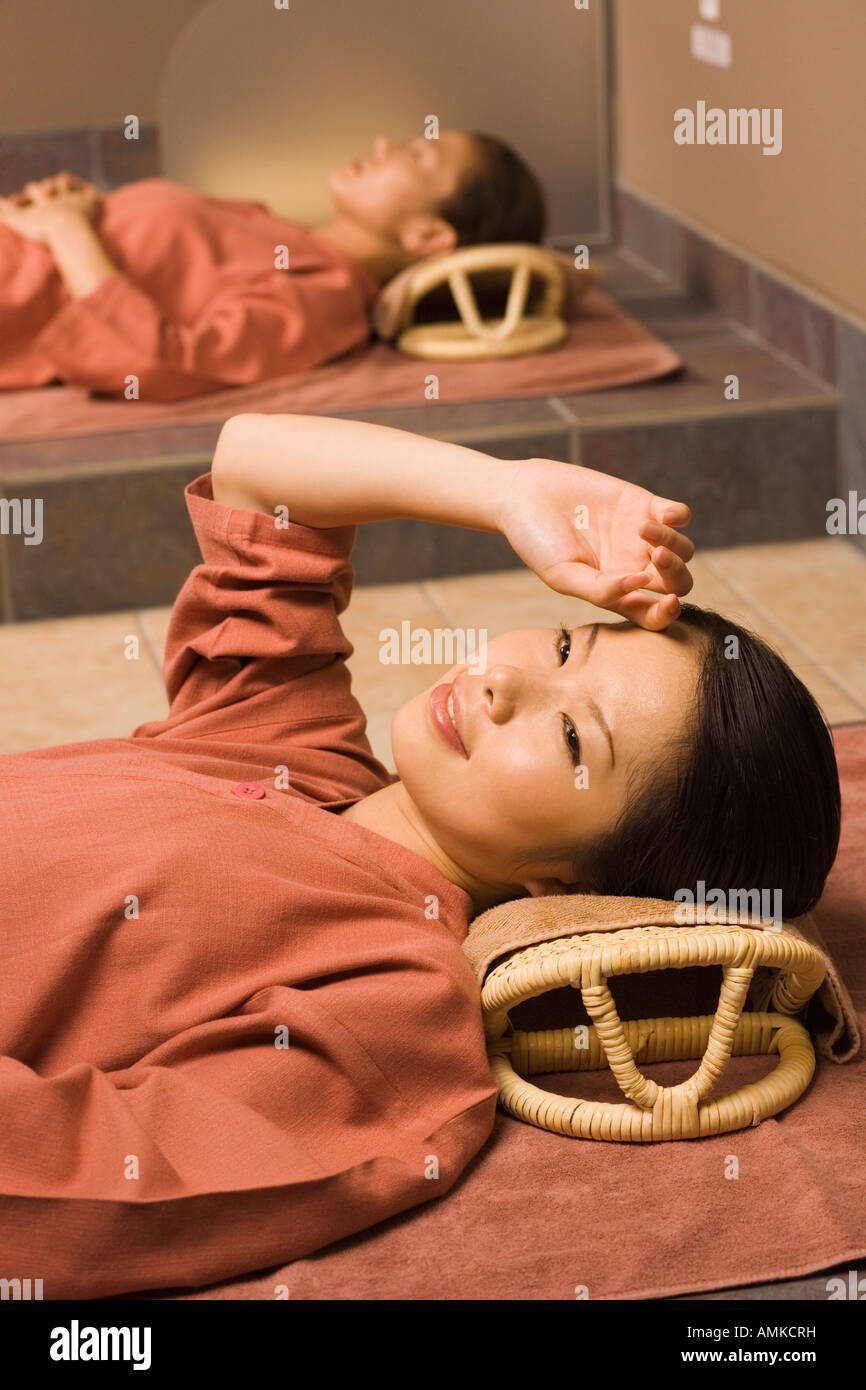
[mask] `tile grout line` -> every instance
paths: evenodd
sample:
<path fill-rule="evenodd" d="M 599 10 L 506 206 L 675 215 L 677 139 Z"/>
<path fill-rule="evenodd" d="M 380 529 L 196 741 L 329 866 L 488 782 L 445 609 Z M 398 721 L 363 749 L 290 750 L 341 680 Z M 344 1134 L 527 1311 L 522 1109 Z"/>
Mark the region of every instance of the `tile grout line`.
<path fill-rule="evenodd" d="M 838 387 L 801 361 L 763 336 L 749 324 L 739 325 L 753 341 L 771 356 L 775 357 L 791 370 L 807 379 L 811 387 L 823 388 L 826 394 L 840 396 Z"/>
<path fill-rule="evenodd" d="M 816 663 L 810 663 L 841 693 L 846 696 L 866 715 L 866 704 L 861 695 L 856 693 L 838 676 L 825 665 Z"/>
<path fill-rule="evenodd" d="M 818 670 L 837 692 L 847 698 L 861 711 L 866 715 L 866 707 L 860 695 L 850 688 L 838 677 L 830 672 L 826 665 L 813 659 L 794 637 L 772 616 L 751 600 L 750 596 L 730 582 L 702 557 L 702 562 L 717 582 L 730 591 L 733 596 L 740 599 L 777 633 L 797 649 L 804 659 L 802 664 Z M 419 586 L 425 597 L 440 614 L 451 629 L 457 626 L 430 590 L 426 581 L 420 581 Z"/>
<path fill-rule="evenodd" d="M 781 268 L 760 257 L 754 256 L 735 243 L 713 233 L 704 226 L 658 201 L 650 195 L 637 189 L 627 180 L 619 176 L 615 182 L 615 189 L 650 208 L 653 212 L 674 223 L 677 231 L 686 230 L 719 249 L 748 270 L 762 275 L 779 283 L 802 299 L 822 309 L 830 315 L 846 321 L 862 333 L 866 322 L 818 290 L 808 288 Z M 641 257 L 630 248 L 624 246 L 616 249 L 628 252 L 639 261 Z"/>
<path fill-rule="evenodd" d="M 143 618 L 141 611 L 134 610 L 135 621 L 140 631 L 147 649 L 155 666 L 161 681 L 163 680 L 163 675 L 162 664 L 159 658 L 154 645 Z"/>
<path fill-rule="evenodd" d="M 418 587 L 425 598 L 439 614 L 447 626 L 452 629 L 456 627 L 451 618 L 447 613 L 438 599 L 430 590 L 428 586 L 428 581 L 418 581 Z M 455 577 L 460 578 L 469 576 L 444 576 L 451 578 Z"/>
<path fill-rule="evenodd" d="M 618 255 L 631 264 L 632 268 L 638 269 L 674 293 L 682 288 L 663 271 L 642 257 L 629 246 L 622 244 L 615 248 Z"/>
<path fill-rule="evenodd" d="M 556 396 L 544 397 L 547 403 L 556 413 L 561 419 L 573 425 L 576 422 L 578 417 Z"/>
<path fill-rule="evenodd" d="M 179 471 L 183 468 L 204 463 L 212 456 L 212 450 L 206 454 L 198 453 L 152 455 L 135 458 L 118 457 L 114 459 L 90 462 L 78 460 L 67 466 L 52 464 L 30 468 L 16 464 L 5 466 L 0 455 L 0 485 L 51 482 L 80 482 L 103 477 L 126 476 L 132 473 L 157 472 L 172 469 Z M 0 447 L 6 441 L 0 440 Z"/>
<path fill-rule="evenodd" d="M 13 596 L 11 568 L 9 554 L 9 536 L 0 535 L 0 611 L 0 623 L 7 624 L 15 624 L 16 618 Z"/>
<path fill-rule="evenodd" d="M 582 443 L 580 426 L 576 423 L 570 434 L 569 461 L 574 466 L 582 466 L 581 462 L 582 456 Z"/>
<path fill-rule="evenodd" d="M 804 664 L 816 666 L 820 663 L 784 625 L 745 590 L 727 576 L 722 574 L 715 567 L 713 562 L 704 555 L 700 559 L 716 580 L 730 589 L 736 597 L 745 603 L 788 642 L 803 656 Z"/>

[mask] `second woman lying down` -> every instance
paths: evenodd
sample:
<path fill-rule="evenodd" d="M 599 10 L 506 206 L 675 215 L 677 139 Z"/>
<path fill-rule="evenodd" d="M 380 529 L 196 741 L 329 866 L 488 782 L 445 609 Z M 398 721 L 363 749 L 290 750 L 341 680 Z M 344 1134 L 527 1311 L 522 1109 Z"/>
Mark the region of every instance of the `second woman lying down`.
<path fill-rule="evenodd" d="M 230 385 L 247 385 L 319 366 L 367 342 L 370 306 L 384 283 L 416 261 L 461 245 L 514 241 L 540 242 L 545 228 L 545 204 L 535 177 L 509 147 L 488 135 L 443 132 L 437 140 L 376 141 L 371 153 L 332 173 L 328 184 L 336 215 L 314 230 L 271 213 L 263 204 L 207 196 L 166 179 L 144 179 L 107 194 L 68 173 L 27 186 L 20 194 L 0 201 L 0 388 L 34 387 L 58 380 L 121 396 L 134 376 L 136 399 L 163 401 L 204 394 Z"/>

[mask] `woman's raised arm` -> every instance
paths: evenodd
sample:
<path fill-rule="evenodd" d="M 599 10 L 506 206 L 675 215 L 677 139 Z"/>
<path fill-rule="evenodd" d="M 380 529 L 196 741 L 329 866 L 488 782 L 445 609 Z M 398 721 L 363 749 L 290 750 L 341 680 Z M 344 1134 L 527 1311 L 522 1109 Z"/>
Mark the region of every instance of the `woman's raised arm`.
<path fill-rule="evenodd" d="M 244 414 L 229 418 L 221 431 L 212 463 L 215 501 L 225 501 L 217 489 L 238 488 L 255 510 L 271 511 L 285 505 L 292 521 L 318 528 L 400 518 L 421 519 L 484 531 L 499 531 L 496 511 L 506 475 L 513 465 L 475 450 L 375 424 L 317 416 Z"/>
<path fill-rule="evenodd" d="M 693 582 L 686 567 L 695 550 L 691 541 L 673 528 L 689 523 L 689 507 L 607 475 L 550 459 L 502 460 L 465 447 L 374 424 L 316 416 L 248 414 L 229 418 L 220 435 L 212 463 L 213 497 L 219 503 L 272 513 L 285 506 L 289 521 L 320 528 L 399 518 L 416 519 L 504 534 L 518 554 L 552 589 L 586 599 L 650 629 L 664 628 L 679 615 L 678 596 L 689 592 Z M 648 589 L 665 596 L 659 600 L 639 591 Z"/>

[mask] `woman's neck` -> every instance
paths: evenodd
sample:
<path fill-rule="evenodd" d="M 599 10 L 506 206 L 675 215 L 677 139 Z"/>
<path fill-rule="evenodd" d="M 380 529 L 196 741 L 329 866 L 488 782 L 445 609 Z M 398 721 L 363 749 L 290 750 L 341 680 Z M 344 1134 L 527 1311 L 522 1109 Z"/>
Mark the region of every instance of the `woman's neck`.
<path fill-rule="evenodd" d="M 402 249 L 354 221 L 338 215 L 329 222 L 313 229 L 317 236 L 330 242 L 364 265 L 367 270 L 380 284 L 384 284 L 411 263 L 411 258 Z"/>
<path fill-rule="evenodd" d="M 511 896 L 519 896 L 520 889 L 499 891 L 465 871 L 449 856 L 445 853 L 419 821 L 417 814 L 401 782 L 397 781 L 365 797 L 339 813 L 344 818 L 369 829 L 407 848 L 432 864 L 447 880 L 469 893 L 473 903 L 473 916 L 506 900 Z"/>

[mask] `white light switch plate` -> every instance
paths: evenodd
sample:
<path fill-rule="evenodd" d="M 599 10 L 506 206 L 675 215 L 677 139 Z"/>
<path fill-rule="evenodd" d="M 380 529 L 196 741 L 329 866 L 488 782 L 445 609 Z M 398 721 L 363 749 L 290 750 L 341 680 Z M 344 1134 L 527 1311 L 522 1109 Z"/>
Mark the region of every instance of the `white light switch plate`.
<path fill-rule="evenodd" d="M 725 32 L 694 23 L 691 27 L 690 36 L 692 57 L 720 68 L 731 68 L 731 36 Z"/>
<path fill-rule="evenodd" d="M 720 17 L 720 0 L 699 0 L 699 10 L 700 18 L 707 21 L 717 21 Z"/>

